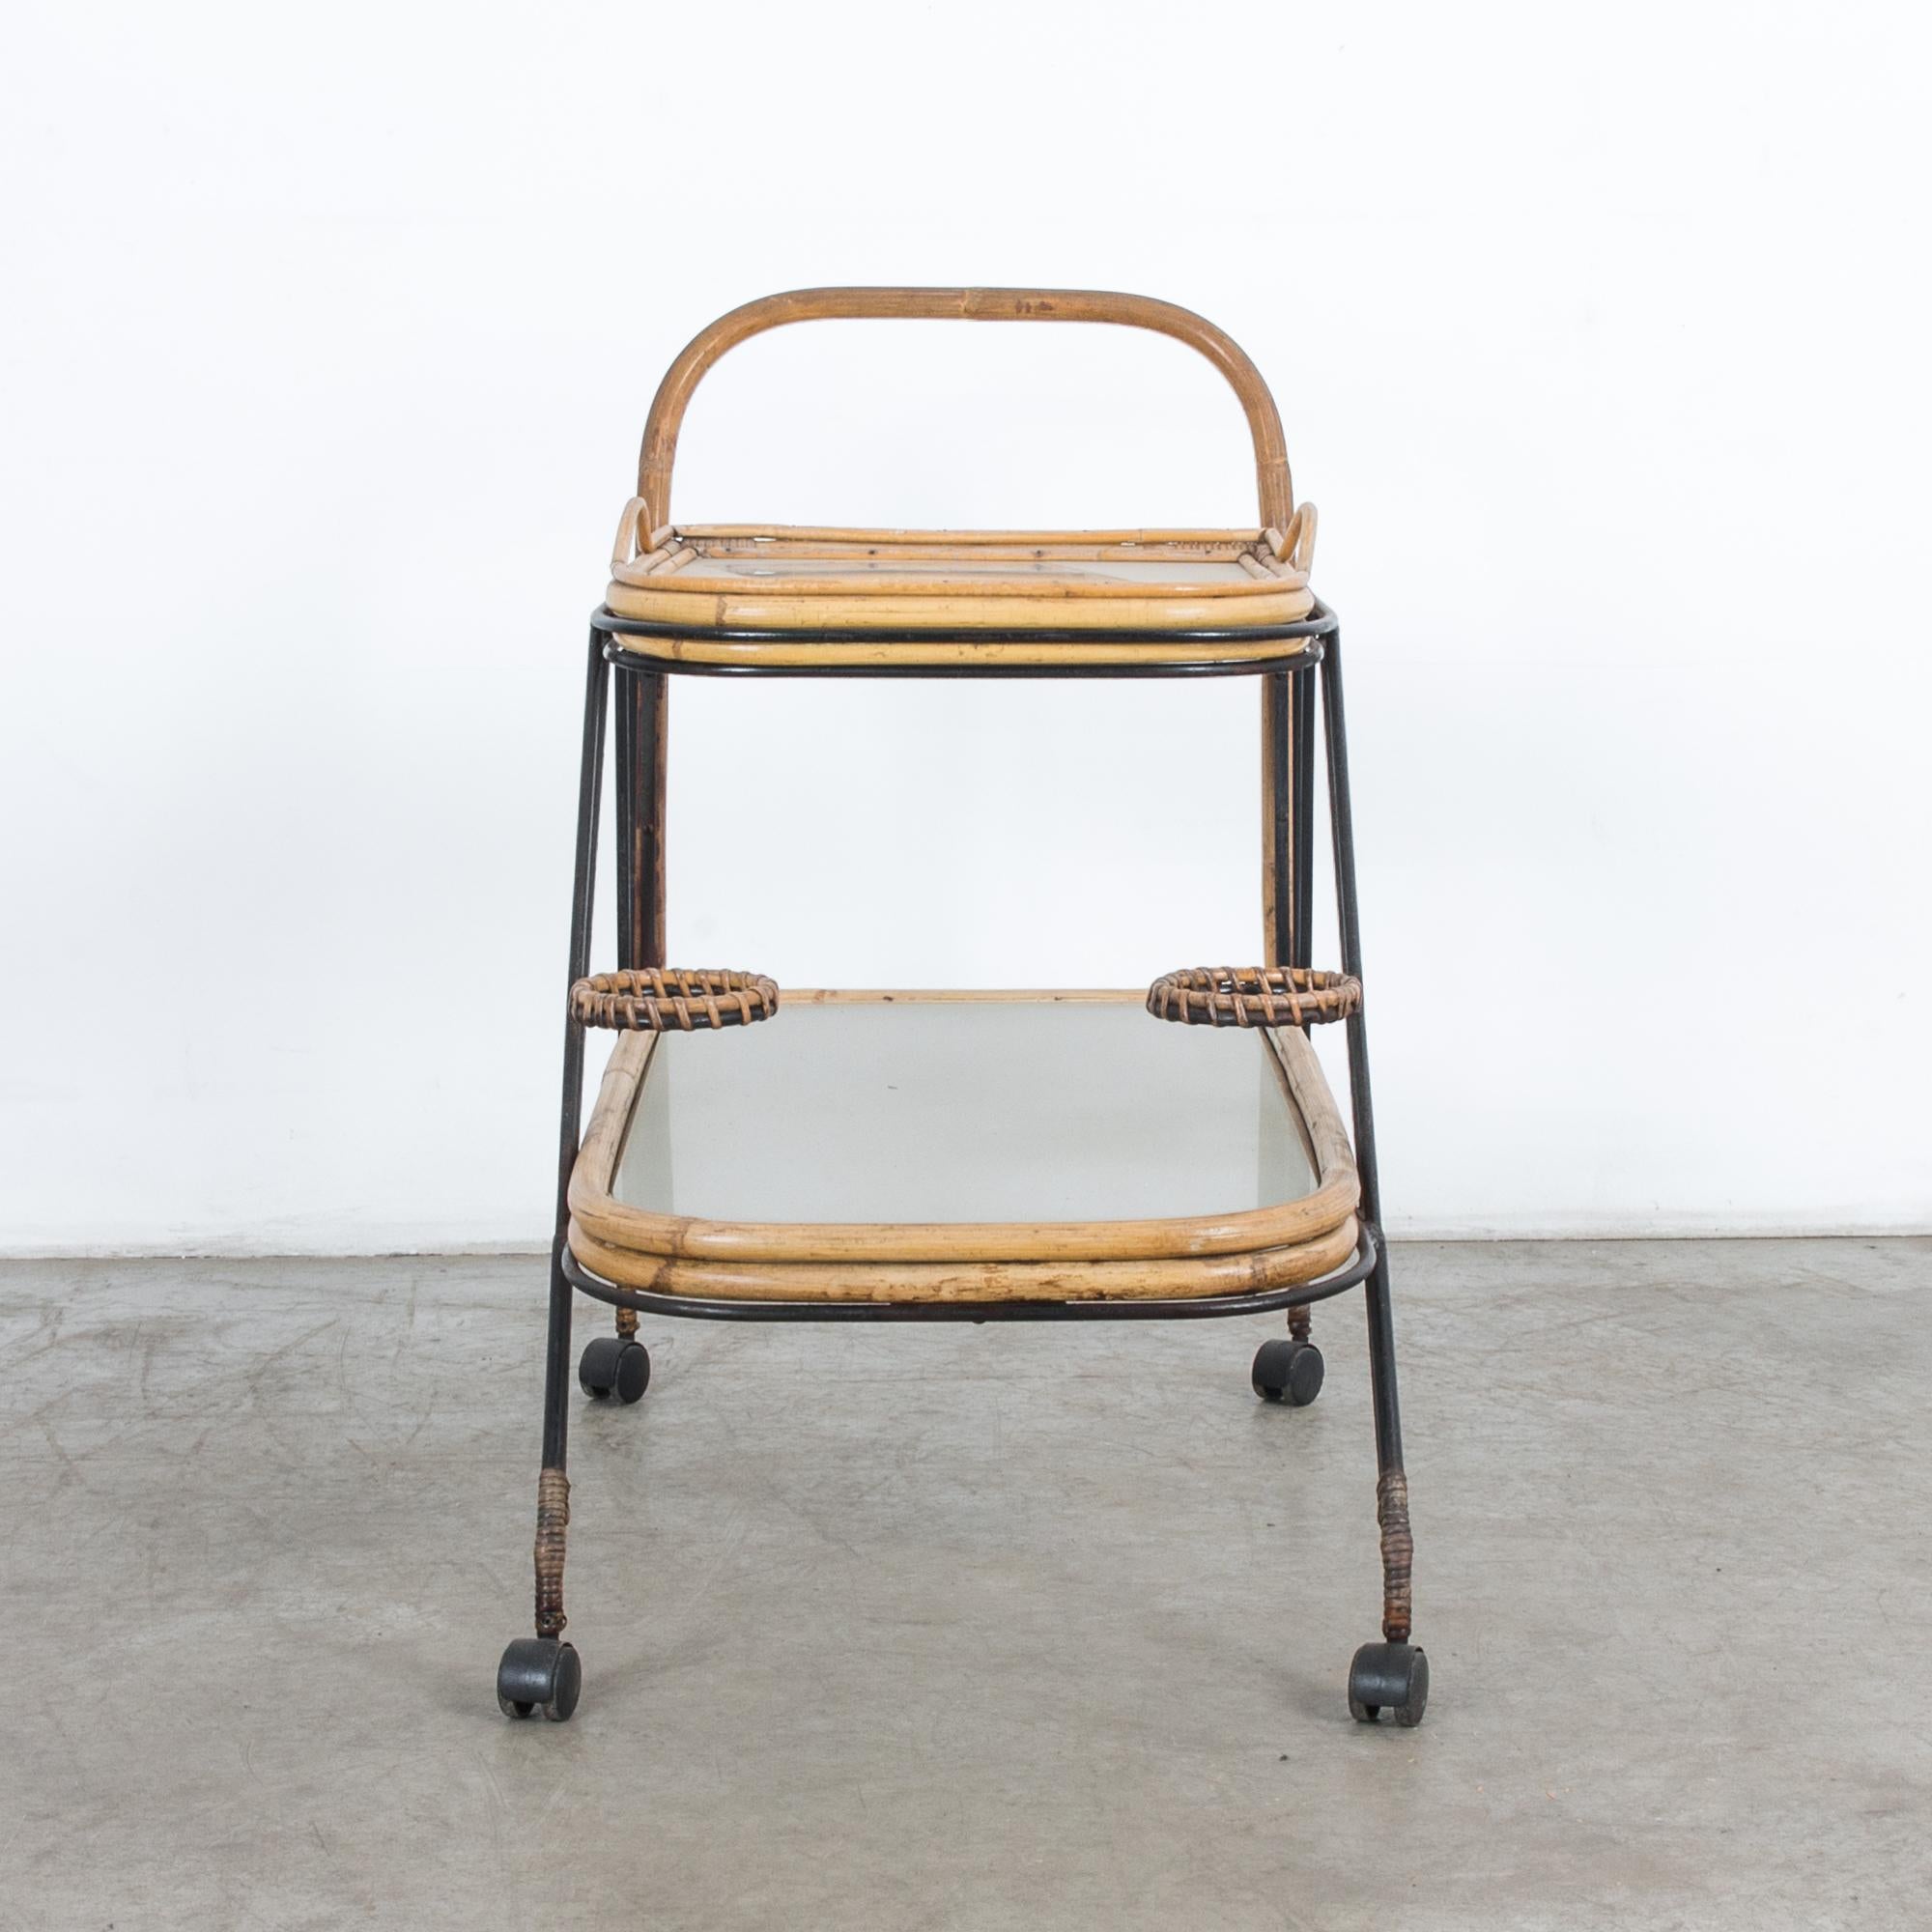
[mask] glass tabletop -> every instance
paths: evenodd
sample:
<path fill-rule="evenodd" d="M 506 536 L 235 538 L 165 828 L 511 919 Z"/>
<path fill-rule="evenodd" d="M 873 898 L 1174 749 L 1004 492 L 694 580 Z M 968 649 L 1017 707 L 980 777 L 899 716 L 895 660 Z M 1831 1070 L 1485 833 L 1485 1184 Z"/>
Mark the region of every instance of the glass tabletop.
<path fill-rule="evenodd" d="M 937 1000 L 787 1002 L 768 1023 L 657 1039 L 613 1180 L 616 1201 L 650 1211 L 733 1222 L 1003 1222 L 1126 1220 L 1221 1214 L 1281 1205 L 1314 1193 L 1318 1181 L 1300 1125 L 1264 1038 L 1252 1031 L 1187 1026 L 1153 1019 L 1138 1001 Z"/>

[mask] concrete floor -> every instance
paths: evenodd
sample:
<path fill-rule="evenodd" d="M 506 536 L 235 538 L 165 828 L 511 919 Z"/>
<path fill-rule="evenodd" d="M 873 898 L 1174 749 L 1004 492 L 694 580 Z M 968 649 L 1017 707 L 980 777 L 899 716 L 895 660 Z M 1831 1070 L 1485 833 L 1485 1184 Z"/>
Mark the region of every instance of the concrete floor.
<path fill-rule="evenodd" d="M 0 1268 L 0 1926 L 257 1927 L 1058 1928 L 1925 1927 L 1932 1910 L 1932 1681 L 1918 1618 L 1932 1593 L 1932 1241 L 1411 1246 L 1397 1257 L 1419 1621 L 1435 1678 L 1429 1721 L 1413 1733 L 1354 1727 L 1342 1702 L 1347 1659 L 1377 1624 L 1372 1448 L 1358 1303 L 1317 1311 L 1329 1385 L 1311 1410 L 1265 1408 L 1246 1389 L 1248 1355 L 1275 1321 L 1127 1327 L 784 1329 L 647 1322 L 657 1376 L 639 1409 L 575 1409 L 569 1604 L 587 1689 L 572 1724 L 509 1724 L 493 1704 L 496 1656 L 526 1624 L 540 1372 L 542 1264 L 532 1259 L 9 1264 Z"/>

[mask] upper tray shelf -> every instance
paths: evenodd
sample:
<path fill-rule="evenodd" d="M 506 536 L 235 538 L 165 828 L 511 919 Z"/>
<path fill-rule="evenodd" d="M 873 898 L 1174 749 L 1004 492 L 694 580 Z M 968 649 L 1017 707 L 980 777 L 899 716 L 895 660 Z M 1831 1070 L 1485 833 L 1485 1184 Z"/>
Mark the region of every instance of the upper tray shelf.
<path fill-rule="evenodd" d="M 1146 298 L 1095 292 L 979 289 L 815 289 L 755 300 L 709 325 L 670 366 L 653 403 L 640 454 L 638 490 L 620 519 L 606 604 L 632 653 L 693 664 L 795 666 L 967 664 L 1233 664 L 1296 656 L 1306 639 L 1280 636 L 1317 612 L 1308 578 L 1316 527 L 1312 505 L 1294 505 L 1277 411 L 1252 361 L 1221 331 L 1192 312 Z M 668 509 L 677 435 L 690 395 L 716 359 L 749 336 L 784 324 L 828 318 L 940 318 L 1102 323 L 1149 329 L 1183 341 L 1215 364 L 1244 408 L 1254 447 L 1259 516 L 1253 528 L 950 532 L 673 523 Z"/>
<path fill-rule="evenodd" d="M 650 550 L 614 558 L 607 607 L 617 616 L 705 631 L 810 633 L 1028 632 L 1127 634 L 1242 631 L 1297 623 L 1314 609 L 1306 569 L 1274 553 L 1266 532 L 1223 530 L 1065 533 L 905 531 L 696 526 L 658 532 Z"/>

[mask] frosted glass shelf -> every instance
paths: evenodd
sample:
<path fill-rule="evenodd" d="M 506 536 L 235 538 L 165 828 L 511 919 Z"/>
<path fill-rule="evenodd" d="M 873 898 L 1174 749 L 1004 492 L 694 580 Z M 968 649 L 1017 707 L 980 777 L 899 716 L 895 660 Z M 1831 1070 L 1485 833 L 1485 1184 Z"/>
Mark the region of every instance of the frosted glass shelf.
<path fill-rule="evenodd" d="M 1271 1048 L 1258 1032 L 1182 1026 L 1152 1019 L 1135 996 L 1115 1001 L 785 1002 L 773 1021 L 713 1033 L 668 1034 L 656 1040 L 613 1179 L 616 1202 L 654 1213 L 741 1222 L 1065 1222 L 1231 1214 L 1292 1202 L 1315 1189 L 1315 1166 Z"/>

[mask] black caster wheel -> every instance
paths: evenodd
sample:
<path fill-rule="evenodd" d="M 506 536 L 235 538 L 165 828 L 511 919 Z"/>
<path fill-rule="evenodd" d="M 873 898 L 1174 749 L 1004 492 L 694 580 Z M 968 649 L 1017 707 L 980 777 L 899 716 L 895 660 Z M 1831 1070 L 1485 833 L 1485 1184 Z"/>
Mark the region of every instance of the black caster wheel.
<path fill-rule="evenodd" d="M 580 1699 L 582 1672 L 578 1654 L 570 1643 L 555 1638 L 528 1637 L 513 1640 L 507 1647 L 499 1662 L 497 1684 L 497 1703 L 506 1717 L 526 1719 L 539 1711 L 547 1720 L 561 1722 L 570 1719 Z"/>
<path fill-rule="evenodd" d="M 1263 1344 L 1255 1356 L 1251 1378 L 1255 1393 L 1265 1401 L 1300 1406 L 1313 1403 L 1321 1388 L 1324 1371 L 1323 1358 L 1315 1344 L 1278 1338 Z"/>
<path fill-rule="evenodd" d="M 640 1400 L 650 1380 L 650 1357 L 642 1344 L 615 1336 L 596 1338 L 586 1346 L 581 1358 L 579 1373 L 580 1385 L 587 1396 L 600 1400 L 612 1396 L 627 1406 Z"/>
<path fill-rule="evenodd" d="M 1412 1644 L 1385 1642 L 1367 1643 L 1356 1652 L 1350 1670 L 1349 1700 L 1351 1716 L 1359 1722 L 1375 1723 L 1385 1714 L 1400 1727 L 1413 1727 L 1421 1722 L 1429 1695 L 1429 1669 L 1425 1652 Z"/>

